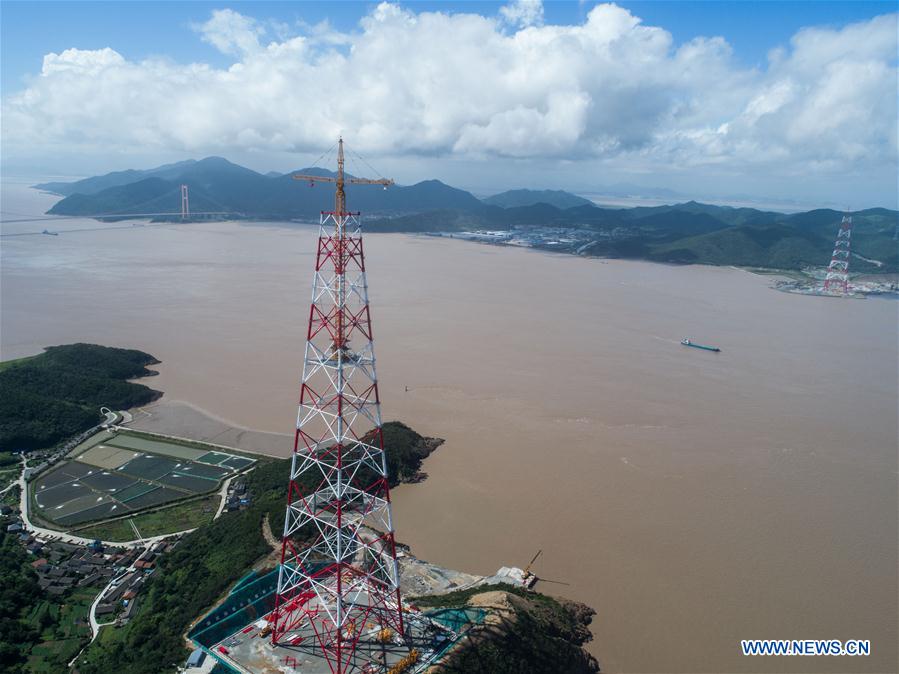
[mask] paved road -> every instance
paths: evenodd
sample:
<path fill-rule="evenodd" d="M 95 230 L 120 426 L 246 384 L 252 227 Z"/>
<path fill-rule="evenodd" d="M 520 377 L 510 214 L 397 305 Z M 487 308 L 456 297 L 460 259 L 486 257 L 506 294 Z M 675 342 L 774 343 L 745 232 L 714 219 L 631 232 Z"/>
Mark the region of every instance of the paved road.
<path fill-rule="evenodd" d="M 128 574 L 136 570 L 133 564 L 116 576 L 111 579 L 109 583 L 99 592 L 90 606 L 88 615 L 91 632 L 91 640 L 69 663 L 69 667 L 75 666 L 74 664 L 84 651 L 97 637 L 99 633 L 100 627 L 114 624 L 115 621 L 99 624 L 96 618 L 96 610 L 102 599 L 113 586 L 118 581 Z M 149 545 L 144 551 L 135 561 L 143 558 L 144 554 L 149 550 Z"/>
<path fill-rule="evenodd" d="M 232 481 L 238 475 L 233 475 L 224 482 L 218 494 L 220 498 L 220 503 L 216 513 L 213 518 L 213 520 L 218 519 L 223 512 L 226 505 L 227 497 L 227 491 Z"/>
<path fill-rule="evenodd" d="M 115 583 L 134 569 L 131 567 L 124 571 L 118 576 L 110 580 L 109 584 L 99 593 L 93 602 L 89 610 L 89 619 L 92 636 L 91 642 L 98 636 L 100 625 L 96 619 L 96 609 L 105 594 L 112 588 Z M 106 625 L 111 623 L 103 623 Z"/>
<path fill-rule="evenodd" d="M 123 571 L 117 576 L 111 579 L 109 583 L 97 594 L 89 609 L 88 615 L 91 632 L 91 639 L 68 664 L 69 667 L 73 667 L 75 663 L 86 649 L 97 637 L 99 633 L 100 627 L 114 624 L 115 621 L 99 624 L 96 618 L 96 610 L 102 599 L 115 583 L 131 572 L 135 570 L 133 563 L 129 568 Z M 143 558 L 143 554 L 138 557 L 138 559 Z"/>

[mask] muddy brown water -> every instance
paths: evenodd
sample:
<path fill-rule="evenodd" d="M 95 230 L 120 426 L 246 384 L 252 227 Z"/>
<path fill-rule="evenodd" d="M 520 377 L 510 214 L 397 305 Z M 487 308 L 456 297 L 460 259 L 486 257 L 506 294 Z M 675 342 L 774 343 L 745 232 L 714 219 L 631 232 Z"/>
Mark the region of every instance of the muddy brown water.
<path fill-rule="evenodd" d="M 768 278 L 733 269 L 594 260 L 426 237 L 369 235 L 366 250 L 384 419 L 400 419 L 447 442 L 424 464 L 429 480 L 394 490 L 397 536 L 421 558 L 464 571 L 487 575 L 503 565 L 524 566 L 539 547 L 538 575 L 567 584 L 543 583 L 540 589 L 582 600 L 598 610 L 591 649 L 610 672 L 896 671 L 897 620 L 897 302 L 806 297 L 773 292 Z M 71 231 L 98 226 L 92 221 L 65 221 L 51 227 L 62 234 L 2 238 L 2 359 L 34 354 L 45 345 L 83 341 L 143 349 L 161 359 L 160 376 L 146 383 L 241 426 L 278 433 L 292 433 L 317 228 L 307 226 L 200 224 Z M 871 639 L 873 654 L 866 658 L 744 658 L 738 642 L 747 638 Z M 6 192 L 25 204 L 45 207 L 53 199 L 20 189 Z M 719 355 L 680 346 L 684 336 L 722 347 Z M 44 229 L 29 223 L 4 225 L 4 233 Z"/>

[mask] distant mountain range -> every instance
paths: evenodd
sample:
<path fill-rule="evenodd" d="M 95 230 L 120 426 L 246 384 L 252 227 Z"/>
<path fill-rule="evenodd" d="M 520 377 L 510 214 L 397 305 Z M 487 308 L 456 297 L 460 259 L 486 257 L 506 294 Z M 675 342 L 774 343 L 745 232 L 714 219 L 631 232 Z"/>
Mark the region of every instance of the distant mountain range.
<path fill-rule="evenodd" d="M 560 209 L 570 208 L 580 206 L 595 206 L 592 201 L 565 191 L 557 190 L 539 190 L 519 189 L 504 192 L 484 199 L 485 204 L 497 206 L 504 208 L 529 206 L 541 203 L 547 204 Z"/>
<path fill-rule="evenodd" d="M 489 207 L 477 212 L 445 210 L 367 221 L 366 231 L 417 232 L 519 229 L 524 236 L 536 230 L 558 228 L 562 239 L 574 231 L 587 238 L 586 243 L 553 246 L 552 250 L 604 257 L 648 260 L 667 263 L 727 265 L 787 270 L 827 266 L 843 213 L 828 208 L 793 214 L 709 205 L 691 201 L 675 205 L 614 209 L 585 206 L 561 209 L 545 204 L 504 209 Z M 851 269 L 855 272 L 899 272 L 899 242 L 895 238 L 899 224 L 899 212 L 881 208 L 852 212 L 853 224 Z"/>
<path fill-rule="evenodd" d="M 394 186 L 386 190 L 378 186 L 348 185 L 348 205 L 367 214 L 367 231 L 422 232 L 517 228 L 523 230 L 552 227 L 575 230 L 586 243 L 577 245 L 579 254 L 652 260 L 673 263 L 699 263 L 793 269 L 809 266 L 826 266 L 842 213 L 827 208 L 794 214 L 689 202 L 655 207 L 604 208 L 570 192 L 547 190 L 512 190 L 480 200 L 468 192 L 432 179 L 408 186 Z M 250 219 L 317 219 L 320 211 L 333 209 L 333 189 L 328 185 L 311 186 L 291 179 L 295 172 L 333 177 L 331 171 L 309 168 L 283 174 L 272 172 L 264 175 L 218 157 L 167 164 L 153 169 L 120 171 L 69 183 L 53 182 L 34 186 L 65 197 L 50 209 L 49 214 L 94 216 L 179 212 L 181 184 L 189 185 L 191 212 L 215 211 Z M 899 272 L 899 245 L 895 239 L 899 211 L 876 208 L 853 213 L 853 250 L 857 255 L 851 264 L 855 271 Z"/>
<path fill-rule="evenodd" d="M 263 175 L 219 157 L 210 157 L 197 161 L 190 160 L 143 171 L 128 170 L 85 179 L 72 183 L 46 183 L 35 186 L 66 197 L 50 208 L 49 214 L 72 215 L 159 213 L 180 211 L 180 184 L 189 185 L 190 208 L 194 212 L 227 212 L 246 217 L 282 219 L 317 217 L 320 211 L 333 209 L 333 189 L 325 185 L 310 186 L 292 179 L 292 174 L 297 172 L 333 176 L 332 172 L 320 169 L 303 169 L 279 175 Z M 409 186 L 396 186 L 386 190 L 379 186 L 357 185 L 347 187 L 349 205 L 355 210 L 385 215 L 425 211 L 437 208 L 476 210 L 484 204 L 468 192 L 451 187 L 437 180 L 428 180 Z"/>

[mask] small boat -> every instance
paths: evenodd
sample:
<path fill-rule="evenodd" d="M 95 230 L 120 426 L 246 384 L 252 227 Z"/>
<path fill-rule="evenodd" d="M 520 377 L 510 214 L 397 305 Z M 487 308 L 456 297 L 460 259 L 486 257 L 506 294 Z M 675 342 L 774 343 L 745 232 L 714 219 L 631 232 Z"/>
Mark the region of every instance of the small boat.
<path fill-rule="evenodd" d="M 719 352 L 722 350 L 718 347 L 699 344 L 693 342 L 688 338 L 684 338 L 681 342 L 682 345 L 714 352 Z"/>
<path fill-rule="evenodd" d="M 58 236 L 58 232 L 53 232 L 46 229 L 42 231 L 42 234 L 47 235 Z"/>

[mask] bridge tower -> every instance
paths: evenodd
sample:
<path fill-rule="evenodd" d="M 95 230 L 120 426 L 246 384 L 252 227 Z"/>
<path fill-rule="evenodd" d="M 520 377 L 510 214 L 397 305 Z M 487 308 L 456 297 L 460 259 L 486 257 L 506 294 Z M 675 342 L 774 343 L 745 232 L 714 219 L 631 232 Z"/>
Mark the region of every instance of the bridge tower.
<path fill-rule="evenodd" d="M 824 284 L 824 291 L 829 293 L 847 295 L 848 291 L 848 270 L 849 266 L 852 222 L 851 216 L 847 213 L 842 219 L 836 239 L 831 261 L 828 268 Z"/>
<path fill-rule="evenodd" d="M 275 607 L 269 621 L 273 645 L 286 646 L 314 642 L 316 655 L 326 658 L 333 674 L 357 671 L 381 671 L 372 649 L 365 646 L 379 636 L 389 649 L 403 648 L 404 626 L 375 362 L 360 215 L 346 210 L 345 183 L 391 185 L 392 179 L 370 180 L 344 177 L 343 139 L 339 141 L 337 177 L 293 175 L 298 180 L 336 183 L 335 209 L 321 214 L 295 436 L 290 472 Z"/>
<path fill-rule="evenodd" d="M 184 184 L 180 185 L 181 195 L 181 217 L 183 221 L 190 218 L 189 200 L 188 185 Z"/>

